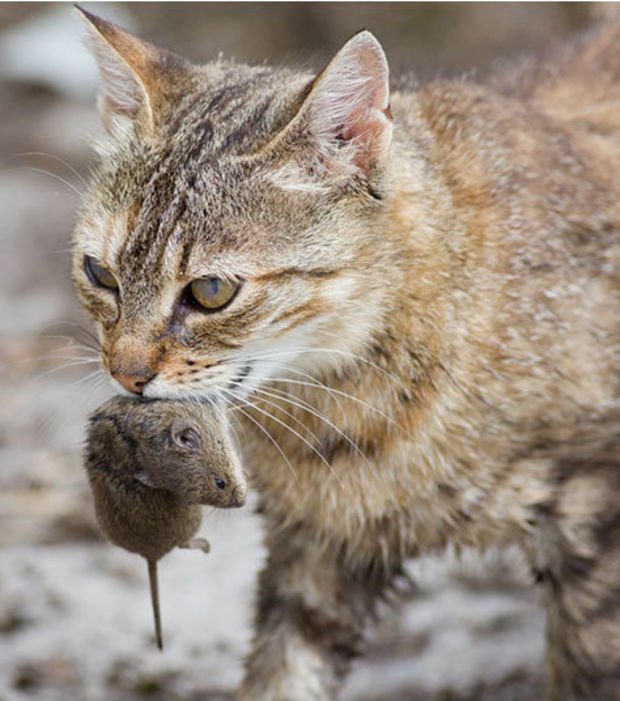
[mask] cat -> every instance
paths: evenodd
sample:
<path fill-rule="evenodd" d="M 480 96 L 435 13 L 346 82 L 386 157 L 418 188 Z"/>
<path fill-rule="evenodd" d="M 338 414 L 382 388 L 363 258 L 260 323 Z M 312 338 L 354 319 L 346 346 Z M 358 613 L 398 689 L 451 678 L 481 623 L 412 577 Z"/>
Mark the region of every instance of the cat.
<path fill-rule="evenodd" d="M 245 428 L 244 458 L 264 514 L 268 559 L 259 581 L 255 634 L 238 698 L 244 701 L 324 701 L 336 697 L 382 597 L 389 593 L 407 558 L 444 549 L 519 544 L 529 559 L 548 611 L 548 694 L 553 701 L 620 700 L 620 49 L 620 26 L 609 22 L 545 63 L 531 62 L 481 83 L 441 79 L 410 91 L 390 93 L 388 64 L 382 46 L 368 30 L 354 35 L 318 76 L 285 68 L 251 67 L 220 60 L 198 67 L 81 9 L 103 80 L 99 106 L 107 134 L 75 227 L 72 276 L 79 296 L 98 327 L 102 363 L 120 392 L 154 398 L 224 401 Z"/>

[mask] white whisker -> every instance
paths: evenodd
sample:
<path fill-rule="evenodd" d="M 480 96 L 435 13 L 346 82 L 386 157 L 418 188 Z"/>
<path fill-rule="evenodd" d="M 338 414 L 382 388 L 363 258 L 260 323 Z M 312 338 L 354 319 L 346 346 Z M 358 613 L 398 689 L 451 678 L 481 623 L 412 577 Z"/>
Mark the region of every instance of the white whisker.
<path fill-rule="evenodd" d="M 99 367 L 98 369 L 89 374 L 84 377 L 77 380 L 66 386 L 69 388 L 74 388 L 88 381 L 93 379 L 98 373 L 101 373 L 101 369 Z"/>
<path fill-rule="evenodd" d="M 298 401 L 296 396 L 279 390 L 278 393 L 288 395 L 288 397 L 284 396 L 279 396 L 260 388 L 253 391 L 262 395 L 276 397 L 313 415 L 325 423 L 339 435 L 363 458 L 368 465 L 372 465 L 371 461 L 353 440 L 342 430 L 325 416 L 313 408 L 309 406 L 307 402 Z"/>
<path fill-rule="evenodd" d="M 237 405 L 232 405 L 251 421 L 263 432 L 276 448 L 291 471 L 296 482 L 299 482 L 299 478 L 292 465 L 282 449 L 275 439 L 266 428 L 262 426 L 259 422 L 241 407 Z M 228 392 L 228 389 L 223 391 Z"/>
<path fill-rule="evenodd" d="M 231 390 L 224 390 L 239 401 L 243 401 L 245 405 L 264 415 L 284 427 L 297 437 L 305 444 L 308 446 L 327 467 L 334 476 L 337 481 L 341 484 L 341 480 L 330 464 L 315 446 L 314 446 L 302 435 L 283 421 L 274 416 L 269 412 L 260 408 L 253 403 L 245 400 L 237 393 Z"/>
<path fill-rule="evenodd" d="M 291 412 L 285 409 L 280 405 L 275 402 L 269 400 L 262 397 L 257 398 L 262 402 L 274 407 L 296 422 L 299 425 L 303 427 L 318 444 L 322 443 L 320 437 L 310 429 L 298 418 Z M 269 396 L 286 401 L 285 399 L 269 393 L 263 390 L 257 389 L 253 391 L 265 396 Z M 292 404 L 294 403 L 289 401 L 288 403 Z"/>
<path fill-rule="evenodd" d="M 84 177 L 68 162 L 57 155 L 44 152 L 33 151 L 14 154 L 16 158 L 33 157 L 46 157 L 54 160 L 60 163 L 69 169 L 71 173 L 79 179 L 84 186 L 88 186 L 88 184 Z"/>
<path fill-rule="evenodd" d="M 364 401 L 354 396 L 340 390 L 334 388 L 330 388 L 330 392 L 333 392 L 342 397 L 359 404 L 365 407 L 374 413 L 379 415 L 392 424 L 396 425 L 394 419 L 383 412 Z M 274 382 L 303 386 L 326 391 L 325 387 L 317 384 L 286 378 L 279 378 L 267 376 L 261 378 L 259 375 L 258 379 L 268 384 Z"/>
<path fill-rule="evenodd" d="M 62 183 L 68 187 L 80 198 L 83 196 L 83 193 L 74 185 L 68 181 L 64 178 L 52 172 L 41 169 L 28 166 L 24 166 L 25 169 L 33 172 L 48 176 Z"/>
<path fill-rule="evenodd" d="M 337 349 L 318 347 L 309 347 L 305 346 L 281 351 L 271 351 L 252 356 L 243 356 L 243 360 L 263 360 L 286 355 L 306 353 L 332 353 L 351 358 L 372 368 L 389 379 L 396 384 L 402 389 L 408 389 L 402 384 L 398 378 L 368 359 L 358 354 L 353 353 Z"/>
<path fill-rule="evenodd" d="M 72 362 L 53 368 L 35 376 L 33 379 L 38 381 L 54 373 L 74 367 L 79 366 L 93 364 L 98 362 L 98 360 L 91 359 L 81 360 L 76 360 Z"/>

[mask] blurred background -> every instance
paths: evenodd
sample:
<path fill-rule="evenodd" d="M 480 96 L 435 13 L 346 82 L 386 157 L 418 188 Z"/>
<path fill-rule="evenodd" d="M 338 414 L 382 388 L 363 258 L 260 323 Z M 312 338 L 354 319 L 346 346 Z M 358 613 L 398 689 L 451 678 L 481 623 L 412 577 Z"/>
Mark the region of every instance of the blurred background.
<path fill-rule="evenodd" d="M 194 700 L 230 700 L 249 641 L 254 578 L 262 560 L 260 520 L 247 507 L 242 513 L 206 514 L 204 529 L 214 548 L 207 558 L 198 552 L 174 552 L 159 565 L 166 649 L 162 655 L 154 649 L 144 561 L 103 543 L 97 533 L 80 455 L 85 418 L 110 393 L 89 349 L 89 324 L 78 308 L 69 282 L 69 236 L 90 159 L 89 144 L 99 128 L 94 102 L 96 79 L 94 63 L 82 44 L 84 29 L 69 3 L 0 3 L 0 701 L 23 699 L 75 701 Z M 209 61 L 221 52 L 240 61 L 282 63 L 320 68 L 351 34 L 366 26 L 383 42 L 396 78 L 412 71 L 421 81 L 436 76 L 485 75 L 496 61 L 512 60 L 583 31 L 601 10 L 596 4 L 570 3 L 186 3 L 84 3 L 87 8 L 196 61 Z M 343 696 L 349 701 L 532 701 L 540 697 L 544 624 L 517 552 L 457 559 L 451 556 L 412 565 L 419 589 L 399 609 L 388 610 L 364 660 L 357 664 Z"/>

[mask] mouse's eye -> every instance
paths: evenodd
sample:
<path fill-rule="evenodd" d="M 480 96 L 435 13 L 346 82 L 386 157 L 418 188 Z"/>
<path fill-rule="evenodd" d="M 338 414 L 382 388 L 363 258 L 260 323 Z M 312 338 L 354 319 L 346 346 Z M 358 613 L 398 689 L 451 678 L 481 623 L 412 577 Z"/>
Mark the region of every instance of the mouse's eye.
<path fill-rule="evenodd" d="M 218 489 L 222 490 L 226 488 L 226 482 L 223 478 L 218 477 L 214 479 L 215 485 Z"/>
<path fill-rule="evenodd" d="M 197 450 L 200 446 L 200 437 L 197 431 L 190 427 L 177 427 L 172 428 L 172 439 L 176 445 L 184 449 L 191 450 Z"/>

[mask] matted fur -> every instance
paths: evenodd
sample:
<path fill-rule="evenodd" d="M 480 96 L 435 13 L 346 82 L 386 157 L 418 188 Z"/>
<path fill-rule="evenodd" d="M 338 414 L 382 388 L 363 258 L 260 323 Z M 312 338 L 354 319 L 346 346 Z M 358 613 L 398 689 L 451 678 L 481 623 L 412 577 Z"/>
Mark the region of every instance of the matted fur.
<path fill-rule="evenodd" d="M 97 167 L 76 228 L 74 278 L 79 295 L 99 326 L 104 366 L 113 374 L 154 376 L 143 389 L 146 397 L 219 397 L 245 425 L 245 460 L 258 490 L 267 529 L 268 563 L 261 577 L 256 633 L 239 699 L 250 701 L 325 701 L 336 694 L 378 598 L 389 589 L 405 558 L 445 547 L 522 544 L 537 573 L 549 607 L 549 690 L 554 701 L 620 699 L 620 583 L 618 529 L 620 406 L 620 27 L 610 24 L 587 37 L 548 67 L 536 64 L 500 79 L 498 87 L 439 80 L 410 93 L 393 93 L 387 110 L 377 97 L 387 85 L 381 48 L 367 33 L 347 44 L 319 80 L 290 70 L 215 62 L 199 68 L 177 59 L 154 60 L 153 46 L 146 46 L 138 77 L 153 115 L 144 120 L 145 102 L 115 130 Z M 194 278 L 213 275 L 242 282 L 236 299 L 220 313 L 204 314 L 183 303 L 183 291 Z M 83 254 L 94 256 L 118 278 L 119 295 L 94 287 L 84 272 Z M 322 84 L 328 84 L 330 104 L 351 105 L 351 94 L 369 109 L 344 111 L 344 125 L 312 110 Z M 120 30 L 91 17 L 100 54 L 138 41 L 118 38 Z"/>

